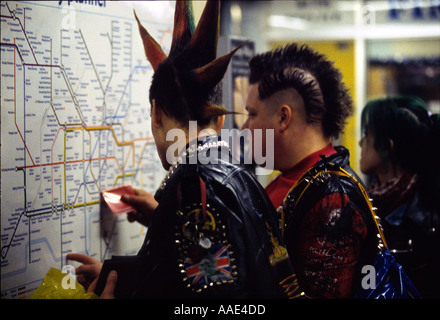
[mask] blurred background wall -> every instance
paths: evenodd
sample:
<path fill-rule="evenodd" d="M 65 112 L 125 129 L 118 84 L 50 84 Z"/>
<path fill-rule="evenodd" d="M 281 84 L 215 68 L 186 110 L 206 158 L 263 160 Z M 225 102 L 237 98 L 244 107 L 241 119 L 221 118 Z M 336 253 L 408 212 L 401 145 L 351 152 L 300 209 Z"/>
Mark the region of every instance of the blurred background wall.
<path fill-rule="evenodd" d="M 259 53 L 292 42 L 306 43 L 329 57 L 341 71 L 354 100 L 355 111 L 349 122 L 343 135 L 336 143 L 344 145 L 350 150 L 352 167 L 359 173 L 360 112 L 367 101 L 373 98 L 398 94 L 412 94 L 422 97 L 429 105 L 431 112 L 440 113 L 440 0 L 333 0 L 321 1 L 317 0 L 301 1 L 288 0 L 276 1 L 222 1 L 221 35 L 226 36 L 239 36 L 250 39 L 255 42 L 255 52 Z"/>

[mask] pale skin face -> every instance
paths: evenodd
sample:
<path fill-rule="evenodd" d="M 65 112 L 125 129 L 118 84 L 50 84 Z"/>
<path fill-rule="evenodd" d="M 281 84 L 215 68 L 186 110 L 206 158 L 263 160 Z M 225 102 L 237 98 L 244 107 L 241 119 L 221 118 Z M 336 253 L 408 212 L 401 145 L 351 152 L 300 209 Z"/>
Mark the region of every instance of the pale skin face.
<path fill-rule="evenodd" d="M 380 155 L 374 146 L 374 137 L 371 135 L 367 125 L 367 129 L 366 133 L 359 142 L 361 149 L 360 166 L 360 170 L 365 174 L 377 174 L 381 169 L 383 165 L 382 159 Z"/>
<path fill-rule="evenodd" d="M 368 127 L 368 122 L 367 120 L 366 130 L 365 134 L 359 142 L 361 149 L 360 165 L 360 169 L 364 174 L 371 175 L 376 175 L 381 183 L 384 183 L 389 180 L 399 175 L 401 171 L 398 167 L 394 167 L 390 164 L 387 164 L 379 153 L 374 146 L 375 140 Z M 393 141 L 390 140 L 391 146 L 393 145 Z"/>
<path fill-rule="evenodd" d="M 262 129 L 262 154 L 265 158 L 266 154 L 266 133 L 265 135 L 267 129 L 274 129 L 278 127 L 278 118 L 276 113 L 270 112 L 266 105 L 268 103 L 265 101 L 261 101 L 258 97 L 258 86 L 253 84 L 250 88 L 247 98 L 245 110 L 249 113 L 247 119 L 243 125 L 241 129 L 250 129 L 252 136 L 252 141 L 257 141 L 255 138 L 255 129 Z"/>
<path fill-rule="evenodd" d="M 168 148 L 172 145 L 175 147 L 175 143 L 181 143 L 176 149 L 176 158 L 180 150 L 181 150 L 189 143 L 190 137 L 188 128 L 184 126 L 172 117 L 167 116 L 161 109 L 157 107 L 155 100 L 153 98 L 151 108 L 151 128 L 158 154 L 164 169 L 168 170 L 172 164 L 168 162 L 166 156 Z M 219 116 L 216 122 L 203 127 L 197 126 L 197 136 L 200 137 L 212 134 L 216 134 L 220 131 L 224 124 L 225 116 Z M 167 133 L 171 130 L 176 128 L 181 129 L 185 134 L 185 139 L 181 140 L 177 139 L 177 141 L 167 141 Z"/>
<path fill-rule="evenodd" d="M 307 123 L 303 99 L 295 89 L 286 89 L 278 91 L 268 98 L 263 100 L 259 99 L 258 88 L 258 84 L 254 84 L 250 86 L 246 103 L 246 109 L 248 112 L 248 118 L 241 129 L 248 129 L 251 131 L 253 140 L 255 143 L 254 134 L 255 129 L 263 129 L 263 156 L 266 144 L 264 130 L 270 129 L 274 129 L 274 169 L 282 171 L 288 170 L 310 154 L 323 148 L 331 142 L 330 138 L 325 137 L 320 124 L 313 124 Z"/>

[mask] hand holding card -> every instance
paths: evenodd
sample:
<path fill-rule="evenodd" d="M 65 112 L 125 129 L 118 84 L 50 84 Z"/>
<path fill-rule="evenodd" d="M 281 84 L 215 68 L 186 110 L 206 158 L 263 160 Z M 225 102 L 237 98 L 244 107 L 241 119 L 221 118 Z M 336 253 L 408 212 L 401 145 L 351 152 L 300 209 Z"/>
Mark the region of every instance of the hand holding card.
<path fill-rule="evenodd" d="M 115 188 L 102 191 L 102 195 L 104 200 L 112 212 L 114 214 L 118 216 L 124 214 L 135 211 L 137 210 L 134 207 L 127 203 L 122 201 L 121 198 L 124 195 L 135 195 L 135 191 L 130 184 L 125 185 L 121 186 Z"/>
<path fill-rule="evenodd" d="M 137 221 L 143 225 L 148 227 L 149 224 L 158 205 L 158 203 L 154 197 L 154 195 L 146 191 L 138 189 L 134 189 L 135 194 L 124 194 L 121 199 L 124 202 L 131 205 L 136 210 L 128 213 L 127 217 L 128 221 L 132 222 Z"/>

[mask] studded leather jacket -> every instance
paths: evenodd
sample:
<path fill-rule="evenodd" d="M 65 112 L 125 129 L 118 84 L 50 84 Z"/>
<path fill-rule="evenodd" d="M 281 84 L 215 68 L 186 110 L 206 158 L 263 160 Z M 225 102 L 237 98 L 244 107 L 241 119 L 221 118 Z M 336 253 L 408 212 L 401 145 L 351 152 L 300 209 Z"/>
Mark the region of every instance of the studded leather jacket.
<path fill-rule="evenodd" d="M 324 157 L 307 172 L 302 177 L 291 190 L 284 200 L 282 210 L 282 228 L 286 245 L 297 275 L 300 289 L 305 292 L 306 296 L 317 298 L 351 298 L 360 287 L 362 275 L 361 270 L 364 265 L 373 265 L 377 252 L 377 229 L 366 201 L 358 186 L 350 179 L 328 172 L 342 168 L 357 180 L 361 181 L 349 166 L 349 151 L 342 147 L 335 147 L 337 153 L 328 157 Z"/>
<path fill-rule="evenodd" d="M 440 294 L 438 289 L 440 286 L 440 277 L 439 273 L 440 267 L 440 208 L 423 208 L 420 199 L 420 191 L 416 190 L 407 200 L 402 202 L 391 212 L 382 219 L 382 223 L 386 239 L 390 250 L 410 278 L 413 283 L 424 298 L 440 298 Z"/>
<path fill-rule="evenodd" d="M 216 136 L 208 136 L 198 140 L 198 144 L 191 151 L 191 146 L 181 157 L 182 164 L 173 166 L 155 196 L 159 204 L 150 223 L 144 244 L 138 255 L 139 263 L 133 270 L 131 278 L 136 279 L 129 297 L 140 298 L 284 298 L 296 295 L 293 284 L 295 280 L 291 263 L 280 236 L 273 206 L 264 190 L 249 172 L 234 164 L 226 144 Z"/>

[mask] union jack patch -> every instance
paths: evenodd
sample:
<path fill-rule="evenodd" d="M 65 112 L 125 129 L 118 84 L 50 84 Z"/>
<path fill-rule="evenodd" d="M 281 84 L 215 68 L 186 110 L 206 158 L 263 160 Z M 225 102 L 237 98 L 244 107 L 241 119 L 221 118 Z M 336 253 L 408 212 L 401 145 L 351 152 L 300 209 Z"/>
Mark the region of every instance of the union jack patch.
<path fill-rule="evenodd" d="M 231 266 L 227 248 L 226 246 L 218 245 L 210 248 L 197 263 L 188 257 L 184 260 L 184 266 L 188 279 L 193 286 L 202 286 L 220 282 L 228 281 L 233 279 L 231 272 Z"/>
<path fill-rule="evenodd" d="M 229 243 L 227 235 L 228 230 L 222 219 L 221 214 L 214 209 L 209 203 L 206 206 L 206 216 L 203 216 L 201 211 L 202 203 L 185 207 L 182 211 L 177 212 L 178 217 L 175 232 L 176 239 L 175 241 L 179 254 L 178 261 L 179 272 L 187 288 L 194 292 L 199 293 L 214 286 L 221 286 L 231 284 L 237 280 L 238 274 L 232 245 Z"/>

